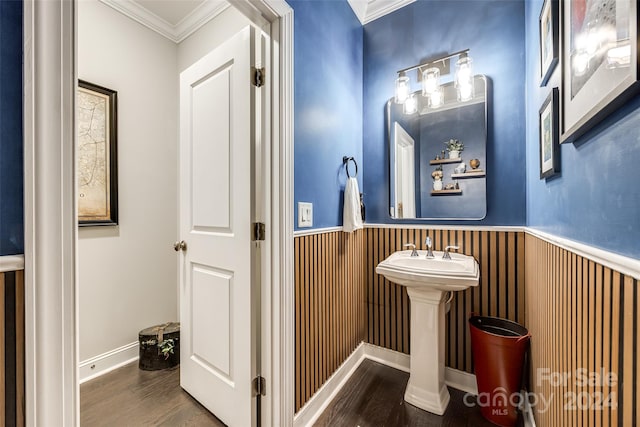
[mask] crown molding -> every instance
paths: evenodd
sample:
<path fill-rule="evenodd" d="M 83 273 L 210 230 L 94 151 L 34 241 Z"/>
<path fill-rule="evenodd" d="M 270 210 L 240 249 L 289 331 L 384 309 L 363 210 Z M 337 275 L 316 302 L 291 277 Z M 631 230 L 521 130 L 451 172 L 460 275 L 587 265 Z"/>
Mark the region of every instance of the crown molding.
<path fill-rule="evenodd" d="M 362 25 L 364 25 L 374 20 L 391 13 L 403 7 L 416 1 L 417 0 L 347 0 L 352 9 Z"/>
<path fill-rule="evenodd" d="M 195 9 L 175 26 L 154 14 L 134 1 L 128 0 L 100 0 L 101 2 L 110 7 L 161 35 L 175 43 L 180 43 L 196 31 L 205 24 L 231 6 L 228 2 L 206 1 Z"/>

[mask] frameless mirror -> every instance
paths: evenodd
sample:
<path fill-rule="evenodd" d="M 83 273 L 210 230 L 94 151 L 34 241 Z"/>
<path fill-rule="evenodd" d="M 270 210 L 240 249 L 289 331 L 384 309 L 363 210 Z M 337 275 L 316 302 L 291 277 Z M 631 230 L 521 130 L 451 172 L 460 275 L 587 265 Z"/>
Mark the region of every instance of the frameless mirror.
<path fill-rule="evenodd" d="M 393 97 L 388 101 L 385 110 L 389 152 L 390 216 L 396 219 L 424 219 L 479 220 L 486 216 L 486 163 L 488 79 L 482 75 L 475 75 L 473 95 L 469 101 L 458 101 L 458 94 L 453 82 L 442 85 L 441 90 L 443 98 L 439 107 L 433 108 L 421 91 L 413 93 L 418 101 L 417 113 L 405 115 L 402 105 L 395 103 Z"/>

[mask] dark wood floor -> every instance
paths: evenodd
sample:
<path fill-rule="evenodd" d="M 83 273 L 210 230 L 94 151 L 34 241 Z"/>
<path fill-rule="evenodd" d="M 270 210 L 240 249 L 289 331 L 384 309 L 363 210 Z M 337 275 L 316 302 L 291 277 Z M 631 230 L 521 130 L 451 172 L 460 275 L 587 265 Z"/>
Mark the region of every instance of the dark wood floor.
<path fill-rule="evenodd" d="M 397 427 L 401 426 L 422 427 L 438 427 L 442 426 L 455 427 L 469 426 L 470 427 L 495 426 L 483 418 L 478 407 L 468 407 L 463 402 L 464 392 L 450 388 L 451 400 L 444 415 L 440 416 L 419 409 L 405 402 L 403 398 L 409 374 L 366 359 L 360 366 L 316 422 L 316 427 Z"/>
<path fill-rule="evenodd" d="M 153 372 L 139 370 L 136 362 L 83 384 L 80 388 L 81 406 L 81 423 L 82 427 L 119 426 L 164 426 L 168 427 L 187 426 L 225 426 L 179 386 L 179 368 Z M 366 359 L 316 422 L 315 427 L 398 427 L 402 426 L 421 427 L 471 427 L 494 426 L 482 417 L 478 407 L 468 407 L 463 402 L 464 392 L 450 388 L 451 400 L 444 416 L 438 416 L 419 409 L 405 402 L 403 398 L 409 374 Z"/>
<path fill-rule="evenodd" d="M 164 426 L 168 427 L 187 426 L 225 426 L 179 386 L 179 368 L 159 371 L 141 371 L 136 362 L 83 384 L 80 386 L 81 422 L 82 427 L 119 426 Z"/>

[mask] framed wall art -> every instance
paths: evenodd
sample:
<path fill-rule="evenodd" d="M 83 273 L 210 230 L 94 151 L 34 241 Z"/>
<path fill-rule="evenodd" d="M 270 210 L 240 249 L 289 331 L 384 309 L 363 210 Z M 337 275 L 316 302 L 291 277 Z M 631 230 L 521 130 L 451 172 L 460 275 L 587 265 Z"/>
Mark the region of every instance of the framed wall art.
<path fill-rule="evenodd" d="M 76 140 L 76 151 L 78 183 L 77 194 L 78 216 L 79 226 L 112 225 L 118 225 L 117 132 L 117 92 L 85 81 L 79 80 L 78 84 L 76 106 L 77 135 Z"/>
<path fill-rule="evenodd" d="M 562 142 L 574 141 L 599 122 L 618 108 L 638 90 L 638 5 L 637 0 L 572 0 L 562 2 L 562 50 L 561 54 L 562 72 L 562 111 L 561 138 Z"/>
<path fill-rule="evenodd" d="M 540 146 L 539 150 L 540 156 L 540 179 L 545 179 L 551 177 L 560 171 L 559 122 L 559 89 L 554 87 L 540 109 L 539 114 L 539 120 Z"/>
<path fill-rule="evenodd" d="M 539 19 L 540 51 L 540 72 L 541 86 L 545 86 L 553 72 L 559 60 L 559 7 L 558 0 L 545 0 L 541 12 Z"/>

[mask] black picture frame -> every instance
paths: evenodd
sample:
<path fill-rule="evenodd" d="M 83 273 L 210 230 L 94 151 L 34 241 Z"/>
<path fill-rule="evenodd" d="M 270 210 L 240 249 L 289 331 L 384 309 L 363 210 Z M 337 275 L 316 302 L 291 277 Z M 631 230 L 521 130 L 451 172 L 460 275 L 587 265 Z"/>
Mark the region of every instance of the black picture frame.
<path fill-rule="evenodd" d="M 633 96 L 640 91 L 638 49 L 638 0 L 615 0 L 614 7 L 590 8 L 601 13 L 614 13 L 612 22 L 610 16 L 593 18 L 583 11 L 575 12 L 576 16 L 574 20 L 572 7 L 578 8 L 579 2 L 570 1 L 562 2 L 561 21 L 561 52 L 560 59 L 562 71 L 561 96 L 561 143 L 574 142 L 592 128 L 620 107 Z M 607 23 L 606 31 L 599 31 L 606 36 L 591 38 L 591 34 L 598 34 L 599 22 Z M 626 38 L 616 39 L 610 35 L 626 34 Z M 626 58 L 626 62 L 621 59 Z"/>
<path fill-rule="evenodd" d="M 78 181 L 77 195 L 78 199 L 78 220 L 79 226 L 112 226 L 118 224 L 118 179 L 117 156 L 117 92 L 102 86 L 82 80 L 78 80 L 76 103 L 76 154 Z"/>
<path fill-rule="evenodd" d="M 541 87 L 546 86 L 559 61 L 559 4 L 558 0 L 545 0 L 542 7 L 539 18 L 539 50 L 540 72 Z"/>
<path fill-rule="evenodd" d="M 559 89 L 554 87 L 543 103 L 539 111 L 539 147 L 540 169 L 540 179 L 547 179 L 555 175 L 560 172 L 560 157 L 559 134 Z"/>

